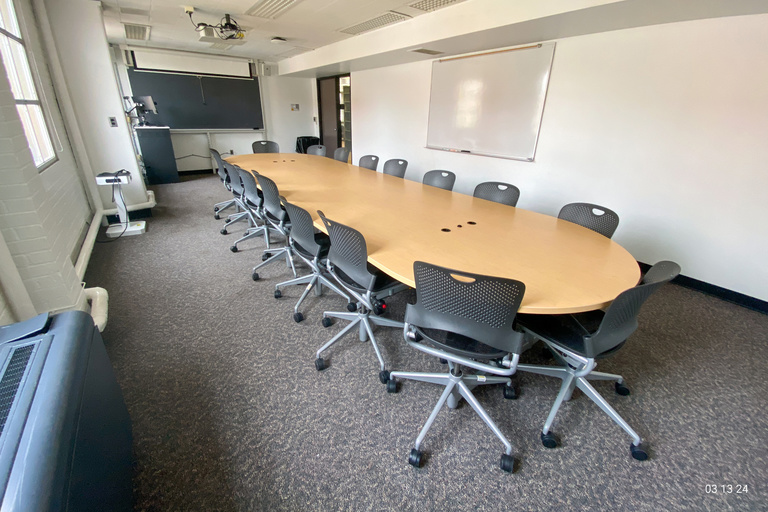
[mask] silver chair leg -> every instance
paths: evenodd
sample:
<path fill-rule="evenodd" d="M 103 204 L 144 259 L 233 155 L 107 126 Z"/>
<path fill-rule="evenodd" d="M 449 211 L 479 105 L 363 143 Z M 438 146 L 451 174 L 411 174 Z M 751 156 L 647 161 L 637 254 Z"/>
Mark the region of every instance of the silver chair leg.
<path fill-rule="evenodd" d="M 385 371 L 385 364 L 376 340 L 373 334 L 371 323 L 371 318 L 367 315 L 362 317 L 362 325 L 364 325 L 366 332 L 367 330 L 368 337 L 373 347 L 380 364 L 380 371 Z"/>
<path fill-rule="evenodd" d="M 295 278 L 297 275 L 295 268 L 293 265 L 291 251 L 289 247 L 281 247 L 281 248 L 274 250 L 268 259 L 259 264 L 253 268 L 252 273 L 254 273 L 260 268 L 281 257 L 285 255 L 286 259 L 290 262 L 289 268 L 290 267 Z M 267 252 L 272 250 L 264 250 Z"/>
<path fill-rule="evenodd" d="M 624 383 L 624 379 L 621 375 L 605 373 L 603 372 L 592 372 L 584 377 L 588 380 L 599 380 L 612 381 L 616 381 L 620 383 Z"/>
<path fill-rule="evenodd" d="M 321 357 L 321 353 L 331 346 L 345 335 L 357 325 L 360 321 L 357 317 L 354 320 L 332 338 L 317 351 L 316 355 L 317 359 Z M 324 316 L 332 316 L 330 315 L 324 314 Z"/>
<path fill-rule="evenodd" d="M 229 208 L 235 205 L 236 203 L 234 199 L 230 199 L 232 200 L 223 201 L 218 203 L 214 205 L 214 210 L 216 214 L 220 213 L 224 210 Z"/>
<path fill-rule="evenodd" d="M 577 378 L 576 383 L 577 387 L 580 389 L 594 402 L 616 423 L 633 438 L 633 444 L 636 446 L 640 445 L 641 441 L 640 437 L 628 424 L 588 382 L 585 378 Z"/>
<path fill-rule="evenodd" d="M 448 374 L 423 373 L 421 372 L 411 372 L 394 371 L 390 372 L 390 379 L 400 378 L 442 385 L 446 385 L 446 383 L 449 379 Z"/>
<path fill-rule="evenodd" d="M 425 437 L 435 420 L 437 415 L 440 411 L 456 385 L 456 381 L 449 380 L 438 402 L 432 411 L 427 421 L 420 432 L 414 444 L 415 449 L 418 450 Z"/>
<path fill-rule="evenodd" d="M 560 390 L 556 399 L 551 409 L 542 431 L 543 434 L 547 434 L 551 427 L 557 413 L 569 391 L 569 388 L 574 377 L 571 375 L 566 375 L 562 382 Z"/>
<path fill-rule="evenodd" d="M 510 443 L 484 409 L 463 381 L 459 381 L 458 384 L 459 389 L 462 396 L 471 406 L 475 411 L 483 420 L 486 424 L 502 442 L 505 446 L 507 455 L 511 455 L 512 451 L 512 447 Z"/>

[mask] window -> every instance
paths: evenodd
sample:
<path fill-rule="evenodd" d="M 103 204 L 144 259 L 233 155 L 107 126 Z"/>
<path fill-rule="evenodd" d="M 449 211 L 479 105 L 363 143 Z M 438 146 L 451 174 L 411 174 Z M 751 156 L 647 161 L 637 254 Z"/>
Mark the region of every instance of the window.
<path fill-rule="evenodd" d="M 43 112 L 42 105 L 37 92 L 26 50 L 13 4 L 13 0 L 0 0 L 0 50 L 17 108 L 33 158 L 35 165 L 40 169 L 56 159 L 51 138 Z"/>

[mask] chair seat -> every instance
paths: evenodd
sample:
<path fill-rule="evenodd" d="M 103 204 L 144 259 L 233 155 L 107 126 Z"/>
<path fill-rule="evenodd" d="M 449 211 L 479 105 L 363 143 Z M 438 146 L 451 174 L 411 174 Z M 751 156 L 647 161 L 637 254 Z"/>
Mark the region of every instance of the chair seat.
<path fill-rule="evenodd" d="M 419 333 L 432 345 L 452 354 L 477 360 L 484 361 L 504 358 L 508 353 L 491 347 L 476 340 L 453 332 L 434 329 L 418 329 Z"/>
<path fill-rule="evenodd" d="M 318 255 L 320 259 L 324 259 L 327 256 L 330 249 L 330 238 L 324 233 L 315 233 L 314 237 L 315 241 L 320 247 L 319 255 Z M 294 246 L 297 252 L 298 252 L 303 256 L 308 259 L 313 259 L 316 255 L 311 253 L 301 246 L 298 242 L 294 241 Z"/>
<path fill-rule="evenodd" d="M 596 310 L 582 313 L 555 315 L 517 314 L 517 323 L 538 336 L 556 345 L 560 346 L 578 354 L 586 356 L 584 344 L 584 336 L 593 334 L 599 327 L 604 315 L 603 310 Z M 599 356 L 609 355 L 606 353 Z"/>
<path fill-rule="evenodd" d="M 398 281 L 386 274 L 369 263 L 368 262 L 367 267 L 369 272 L 375 276 L 374 284 L 371 292 L 375 293 L 398 283 Z M 368 290 L 353 280 L 347 275 L 337 266 L 335 272 L 339 278 L 343 281 L 344 285 L 360 293 L 363 293 Z"/>

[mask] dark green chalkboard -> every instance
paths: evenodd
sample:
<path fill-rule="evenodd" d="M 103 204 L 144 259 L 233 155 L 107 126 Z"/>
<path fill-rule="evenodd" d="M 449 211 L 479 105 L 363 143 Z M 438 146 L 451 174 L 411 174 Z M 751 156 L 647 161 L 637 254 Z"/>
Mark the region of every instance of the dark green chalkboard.
<path fill-rule="evenodd" d="M 129 69 L 128 73 L 133 96 L 151 96 L 156 104 L 158 114 L 147 113 L 146 122 L 156 126 L 168 126 L 173 129 L 264 129 L 258 79 L 241 79 L 154 72 L 145 72 Z"/>

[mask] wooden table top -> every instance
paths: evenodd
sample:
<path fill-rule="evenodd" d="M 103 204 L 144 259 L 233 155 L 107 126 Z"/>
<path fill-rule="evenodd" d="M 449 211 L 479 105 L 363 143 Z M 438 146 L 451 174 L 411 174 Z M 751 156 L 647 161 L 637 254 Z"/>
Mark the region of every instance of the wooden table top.
<path fill-rule="evenodd" d="M 526 292 L 520 308 L 520 313 L 553 314 L 582 312 L 605 307 L 621 292 L 637 284 L 640 278 L 640 269 L 634 258 L 616 242 L 586 228 L 546 215 L 424 185 L 336 161 L 331 158 L 300 154 L 250 154 L 228 157 L 227 161 L 247 170 L 254 170 L 272 179 L 288 201 L 310 211 L 317 227 L 324 230 L 316 212 L 321 209 L 327 217 L 359 230 L 366 238 L 370 263 L 407 285 L 414 287 L 413 262 L 419 260 L 458 270 L 519 280 L 526 284 Z"/>

